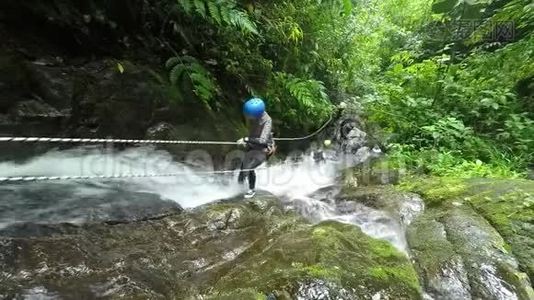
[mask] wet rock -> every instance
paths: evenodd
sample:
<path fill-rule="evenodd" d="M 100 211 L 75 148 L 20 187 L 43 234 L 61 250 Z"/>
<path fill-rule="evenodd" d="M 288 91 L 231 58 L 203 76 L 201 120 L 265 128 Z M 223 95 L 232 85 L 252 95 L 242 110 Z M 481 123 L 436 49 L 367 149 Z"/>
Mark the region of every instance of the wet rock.
<path fill-rule="evenodd" d="M 156 219 L 117 224 L 89 224 L 77 226 L 56 225 L 58 230 L 36 236 L 0 238 L 0 296 L 7 298 L 31 296 L 71 298 L 136 298 L 165 299 L 169 298 L 190 299 L 255 299 L 260 298 L 283 299 L 370 299 L 380 293 L 382 299 L 419 299 L 421 294 L 416 274 L 407 258 L 385 242 L 370 238 L 354 226 L 333 222 L 311 225 L 292 213 L 285 212 L 279 201 L 269 196 L 261 196 L 252 201 L 232 200 L 197 208 L 191 211 Z"/>
<path fill-rule="evenodd" d="M 18 121 L 38 121 L 49 120 L 53 121 L 66 116 L 61 113 L 53 107 L 45 103 L 35 100 L 28 100 L 26 101 L 18 102 L 11 110 L 11 117 Z"/>
<path fill-rule="evenodd" d="M 383 239 L 390 242 L 403 252 L 408 253 L 408 249 L 405 234 L 406 228 L 424 209 L 424 205 L 423 201 L 419 195 L 412 193 L 400 191 L 391 186 L 375 186 L 357 187 L 346 184 L 336 198 L 336 208 L 340 215 L 343 219 L 359 225 L 365 233 L 377 238 Z"/>
<path fill-rule="evenodd" d="M 170 139 L 174 138 L 174 132 L 175 128 L 170 124 L 166 122 L 161 122 L 147 129 L 146 138 L 149 139 Z"/>
<path fill-rule="evenodd" d="M 531 182 L 519 180 L 507 180 L 417 179 L 406 184 L 407 188 L 421 193 L 430 208 L 413 222 L 408 231 L 408 241 L 425 286 L 429 294 L 441 299 L 471 298 L 476 299 L 534 299 L 534 293 L 527 273 L 531 278 L 532 255 L 532 227 L 528 225 L 534 214 L 525 202 L 533 186 Z"/>
<path fill-rule="evenodd" d="M 416 266 L 421 278 L 424 283 L 425 291 L 437 299 L 471 299 L 469 282 L 463 261 L 461 256 L 455 253 L 454 247 L 447 239 L 447 234 L 443 224 L 434 219 L 421 218 L 409 229 L 408 236 L 412 255 L 415 259 Z"/>
<path fill-rule="evenodd" d="M 468 207 L 453 207 L 446 211 L 433 209 L 428 212 L 410 227 L 408 233 L 408 239 L 416 264 L 420 270 L 429 294 L 439 299 L 530 299 L 532 290 L 526 278 L 519 273 L 516 260 L 506 252 L 504 242 L 500 236 L 487 222 Z"/>
<path fill-rule="evenodd" d="M 401 175 L 398 169 L 389 166 L 387 160 L 379 159 L 382 154 L 379 148 L 369 150 L 369 154 L 362 156 L 366 159 L 362 161 L 363 163 L 359 164 L 352 168 L 345 170 L 342 177 L 342 181 L 347 185 L 354 187 L 361 187 L 379 185 L 399 184 L 400 175 Z M 361 149 L 365 149 L 368 147 L 364 147 Z"/>
<path fill-rule="evenodd" d="M 400 222 L 398 223 L 405 228 L 408 225 L 420 214 L 424 211 L 424 203 L 422 198 L 418 195 L 414 193 L 406 192 L 401 191 L 391 186 L 373 186 L 361 187 L 345 185 L 338 197 L 339 200 L 350 201 L 363 204 L 363 205 L 388 212 L 392 216 Z"/>
<path fill-rule="evenodd" d="M 427 205 L 437 207 L 449 203 L 464 206 L 470 205 L 475 211 L 489 222 L 505 240 L 507 247 L 519 262 L 521 270 L 529 275 L 530 280 L 534 282 L 534 228 L 533 224 L 534 214 L 533 196 L 534 192 L 534 181 L 529 180 L 485 179 L 414 178 L 404 184 L 404 188 L 422 195 Z"/>
<path fill-rule="evenodd" d="M 360 148 L 366 145 L 367 141 L 367 135 L 362 129 L 361 122 L 355 117 L 346 116 L 336 124 L 336 133 L 335 138 L 340 144 L 342 150 L 347 153 L 354 153 Z"/>
<path fill-rule="evenodd" d="M 23 184 L 5 184 L 0 187 L 0 198 L 12 200 L 8 203 L 0 203 L 0 219 L 4 222 L 0 222 L 0 235 L 18 236 L 41 235 L 41 230 L 45 235 L 53 227 L 41 226 L 42 223 L 53 223 L 70 222 L 74 223 L 91 222 L 106 222 L 110 224 L 124 223 L 157 218 L 171 214 L 179 213 L 182 209 L 176 202 L 167 200 L 156 194 L 145 192 L 135 192 L 117 182 L 107 185 L 100 183 L 95 185 L 88 182 L 71 185 L 59 183 L 44 183 L 34 182 Z M 96 196 L 90 192 L 94 188 L 100 190 Z"/>
<path fill-rule="evenodd" d="M 30 80 L 32 84 L 33 92 L 43 99 L 52 106 L 58 109 L 62 109 L 69 108 L 74 94 L 72 77 L 75 72 L 69 67 L 56 66 L 56 61 L 52 62 L 48 62 L 41 60 L 37 60 L 26 64 L 28 71 L 31 75 Z"/>

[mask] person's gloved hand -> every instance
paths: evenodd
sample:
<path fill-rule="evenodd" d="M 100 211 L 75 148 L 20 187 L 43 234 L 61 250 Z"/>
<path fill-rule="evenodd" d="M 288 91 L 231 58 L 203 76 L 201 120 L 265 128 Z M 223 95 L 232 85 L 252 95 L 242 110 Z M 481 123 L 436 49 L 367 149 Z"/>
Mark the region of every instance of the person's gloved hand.
<path fill-rule="evenodd" d="M 242 138 L 236 141 L 237 145 L 243 147 L 245 147 L 247 143 L 248 138 L 247 137 L 243 137 L 245 138 Z"/>

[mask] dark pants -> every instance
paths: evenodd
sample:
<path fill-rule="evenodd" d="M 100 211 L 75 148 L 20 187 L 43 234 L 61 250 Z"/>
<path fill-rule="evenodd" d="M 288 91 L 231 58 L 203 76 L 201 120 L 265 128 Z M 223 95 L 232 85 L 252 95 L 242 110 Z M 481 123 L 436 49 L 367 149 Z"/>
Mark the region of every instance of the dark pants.
<path fill-rule="evenodd" d="M 254 169 L 267 160 L 267 154 L 262 150 L 250 150 L 245 153 L 245 156 L 241 165 L 241 170 L 238 177 L 238 182 L 242 184 L 247 176 L 248 178 L 249 189 L 254 189 L 256 182 L 256 175 Z"/>

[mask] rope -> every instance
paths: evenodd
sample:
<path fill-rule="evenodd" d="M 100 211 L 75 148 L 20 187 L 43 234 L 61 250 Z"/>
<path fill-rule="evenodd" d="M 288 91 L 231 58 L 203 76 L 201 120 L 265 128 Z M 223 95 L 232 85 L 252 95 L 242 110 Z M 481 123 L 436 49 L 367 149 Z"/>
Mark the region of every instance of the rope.
<path fill-rule="evenodd" d="M 83 175 L 61 176 L 26 176 L 0 177 L 0 183 L 4 183 L 9 182 L 13 183 L 18 182 L 53 181 L 74 180 L 108 179 L 131 178 L 165 177 L 175 177 L 187 175 L 207 175 L 224 174 L 245 171 L 253 171 L 257 170 L 268 169 L 268 166 L 262 166 L 252 169 L 217 170 L 213 171 L 184 172 L 156 174 L 127 174 L 105 175 Z M 294 162 L 292 163 L 284 163 L 287 165 L 296 165 L 301 162 Z"/>
<path fill-rule="evenodd" d="M 332 121 L 333 117 L 331 114 L 329 118 L 318 130 L 308 135 L 302 137 L 284 138 L 274 138 L 275 141 L 292 141 L 303 140 L 308 139 L 316 135 L 326 128 L 331 121 Z"/>
<path fill-rule="evenodd" d="M 207 145 L 237 145 L 237 142 L 221 141 L 204 141 L 182 140 L 152 140 L 130 139 L 93 138 L 69 138 L 47 137 L 0 137 L 0 142 L 19 142 L 26 143 L 35 142 L 58 143 L 108 143 L 131 144 L 184 144 Z M 328 121 L 323 124 L 318 130 L 308 135 L 302 137 L 280 138 L 274 138 L 275 141 L 293 141 L 309 139 L 319 133 L 332 121 L 333 117 L 331 115 Z"/>
<path fill-rule="evenodd" d="M 133 144 L 188 144 L 211 145 L 237 145 L 237 142 L 219 141 L 202 141 L 180 140 L 150 140 L 128 139 L 107 139 L 85 138 L 60 138 L 38 137 L 0 137 L 0 142 L 37 142 L 60 143 L 110 143 Z"/>
<path fill-rule="evenodd" d="M 113 139 L 107 138 L 103 139 L 93 138 L 72 138 L 28 137 L 0 137 L 0 142 L 21 142 L 25 143 L 34 142 L 63 143 L 109 143 L 132 144 L 186 144 L 209 145 L 237 145 L 237 142 L 219 141 L 202 141 L 180 140 L 151 140 L 129 139 Z M 122 178 L 136 178 L 159 177 L 174 177 L 192 174 L 197 175 L 206 175 L 232 173 L 240 170 L 221 170 L 217 171 L 185 172 L 178 173 L 156 174 L 127 174 L 105 175 L 84 175 L 62 176 L 22 176 L 0 177 L 0 183 L 12 182 L 56 181 L 67 180 L 113 179 Z M 293 141 L 309 139 L 322 131 L 332 121 L 333 117 L 331 115 L 328 120 L 319 129 L 312 133 L 303 137 L 281 138 L 274 138 L 275 141 Z M 268 167 L 260 167 L 255 169 L 244 169 L 241 171 L 249 171 L 263 169 Z"/>

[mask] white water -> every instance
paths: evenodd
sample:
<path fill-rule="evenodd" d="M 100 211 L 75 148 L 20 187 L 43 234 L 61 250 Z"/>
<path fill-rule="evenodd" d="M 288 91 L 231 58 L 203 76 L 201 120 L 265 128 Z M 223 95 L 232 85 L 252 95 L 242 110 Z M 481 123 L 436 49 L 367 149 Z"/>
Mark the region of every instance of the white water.
<path fill-rule="evenodd" d="M 184 175 L 172 177 L 155 177 L 116 179 L 104 181 L 100 180 L 92 182 L 103 187 L 115 184 L 119 182 L 132 184 L 129 189 L 134 191 L 155 193 L 166 199 L 173 200 L 185 208 L 191 208 L 217 200 L 236 196 L 243 192 L 243 187 L 237 184 L 234 178 L 236 174 L 214 175 L 207 175 L 203 172 L 212 171 L 213 167 L 206 167 L 205 161 L 197 164 L 205 166 L 201 168 L 194 168 L 189 164 L 175 162 L 169 153 L 148 147 L 132 148 L 124 151 L 107 153 L 95 148 L 83 149 L 82 148 L 62 151 L 52 151 L 21 164 L 10 162 L 0 163 L 0 177 L 17 176 L 106 175 L 121 174 L 158 174 L 179 173 Z M 283 163 L 268 167 L 264 165 L 259 167 L 257 173 L 257 188 L 265 190 L 279 196 L 286 196 L 290 198 L 311 193 L 323 186 L 331 185 L 334 181 L 337 168 L 332 162 L 318 166 L 311 158 L 307 157 L 298 163 Z M 97 196 L 101 190 L 92 186 L 77 185 L 77 193 Z M 74 184 L 78 181 L 45 182 L 49 185 Z"/>
<path fill-rule="evenodd" d="M 218 200 L 237 196 L 244 192 L 244 187 L 236 183 L 236 174 L 212 175 L 199 175 L 198 171 L 211 171 L 209 158 L 193 161 L 188 165 L 174 161 L 169 153 L 149 147 L 141 147 L 118 152 L 108 151 L 97 148 L 82 148 L 60 151 L 52 151 L 21 164 L 10 162 L 0 163 L 0 176 L 37 176 L 140 174 L 183 173 L 180 177 L 157 177 L 83 181 L 40 182 L 9 184 L 0 184 L 0 206 L 5 213 L 0 212 L 0 229 L 17 222 L 82 222 L 89 219 L 86 214 L 102 214 L 104 218 L 112 216 L 108 211 L 119 205 L 121 210 L 127 209 L 137 201 L 163 201 L 156 199 L 146 200 L 146 194 L 139 195 L 134 193 L 148 193 L 177 203 L 184 208 L 191 208 Z M 400 225 L 384 212 L 360 205 L 348 211 L 340 211 L 334 202 L 334 194 L 317 196 L 313 194 L 322 188 L 333 186 L 341 167 L 340 163 L 332 160 L 317 163 L 308 155 L 304 155 L 298 163 L 293 161 L 276 163 L 268 167 L 260 166 L 257 172 L 257 188 L 271 193 L 281 198 L 289 209 L 293 209 L 314 222 L 332 219 L 356 225 L 370 235 L 390 241 L 401 250 L 405 250 L 405 243 Z M 204 166 L 194 168 L 190 165 Z"/>

